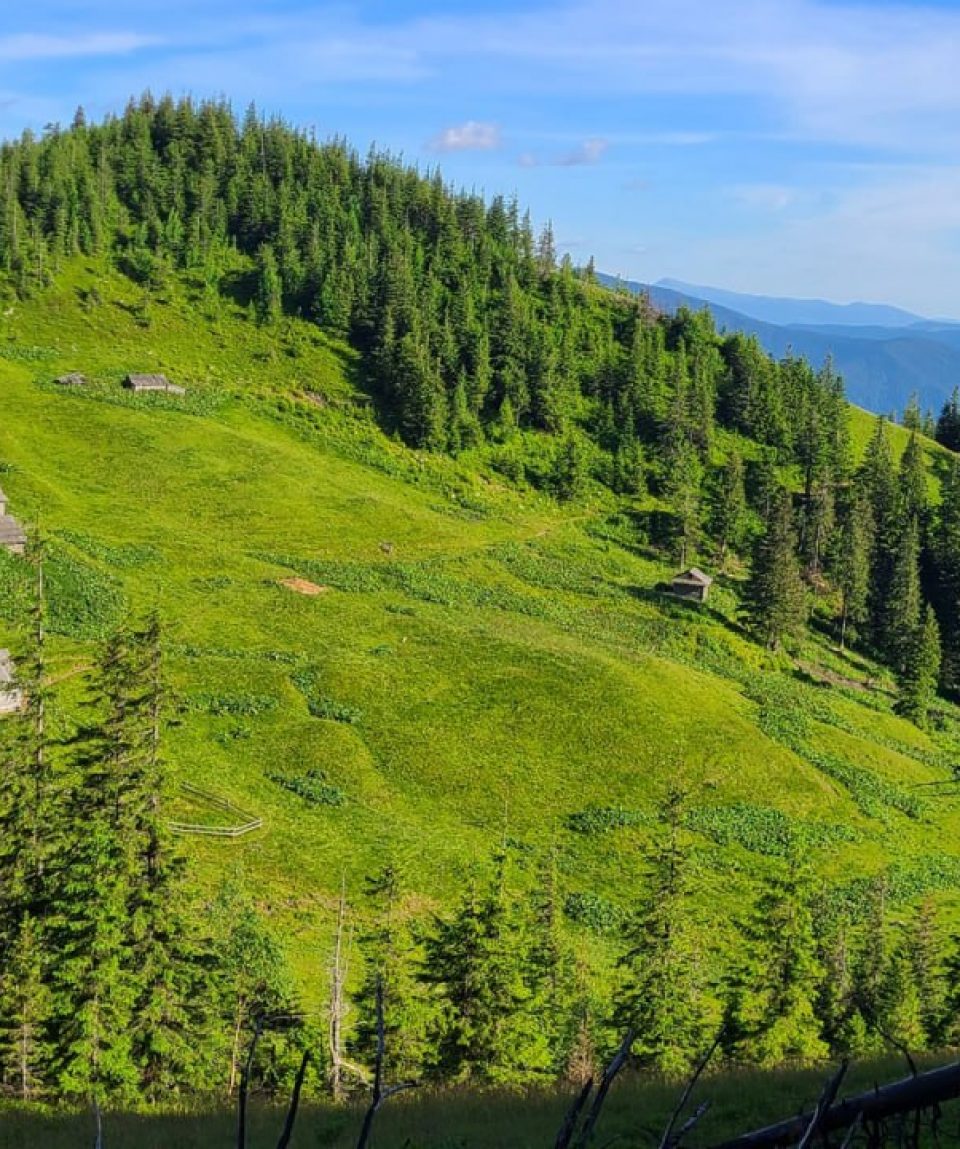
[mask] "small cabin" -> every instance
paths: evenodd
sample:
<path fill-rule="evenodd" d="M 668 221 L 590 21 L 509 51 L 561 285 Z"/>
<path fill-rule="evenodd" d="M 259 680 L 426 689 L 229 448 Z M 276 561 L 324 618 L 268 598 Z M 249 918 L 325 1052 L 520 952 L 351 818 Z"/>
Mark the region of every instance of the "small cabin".
<path fill-rule="evenodd" d="M 123 386 L 136 393 L 157 392 L 162 392 L 179 395 L 183 395 L 187 392 L 185 388 L 174 384 L 163 374 L 128 374 L 124 380 Z"/>
<path fill-rule="evenodd" d="M 24 692 L 16 684 L 16 674 L 14 665 L 9 650 L 0 650 L 0 714 L 8 714 L 17 712 L 24 706 Z"/>
<path fill-rule="evenodd" d="M 78 372 L 72 372 L 55 378 L 56 385 L 63 387 L 82 387 L 87 384 L 87 380 L 85 376 Z"/>
<path fill-rule="evenodd" d="M 670 591 L 674 596 L 693 602 L 703 603 L 707 601 L 710 586 L 714 580 L 698 568 L 693 567 L 673 577 L 670 584 Z"/>

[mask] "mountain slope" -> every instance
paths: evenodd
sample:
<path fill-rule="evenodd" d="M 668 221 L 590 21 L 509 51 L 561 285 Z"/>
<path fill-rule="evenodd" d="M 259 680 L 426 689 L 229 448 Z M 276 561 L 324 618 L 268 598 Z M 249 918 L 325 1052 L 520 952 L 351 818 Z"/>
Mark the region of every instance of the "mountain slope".
<path fill-rule="evenodd" d="M 709 609 L 699 613 L 663 597 L 655 588 L 671 571 L 599 493 L 572 513 L 537 495 L 503 486 L 489 470 L 400 448 L 375 429 L 343 368 L 349 353 L 295 320 L 270 340 L 233 306 L 201 325 L 186 295 L 154 305 L 147 329 L 132 312 L 138 291 L 122 276 L 78 265 L 52 290 L 8 315 L 0 358 L 0 459 L 13 510 L 42 528 L 90 582 L 111 585 L 123 604 L 89 607 L 85 625 L 54 637 L 56 675 L 69 674 L 90 662 L 96 629 L 125 604 L 142 611 L 158 600 L 170 626 L 168 669 L 178 704 L 166 751 L 173 773 L 265 820 L 263 830 L 237 841 L 184 840 L 202 889 L 233 874 L 282 928 L 305 981 L 332 927 L 334 893 L 344 872 L 350 889 L 387 860 L 400 864 L 418 905 L 443 906 L 508 831 L 526 881 L 533 880 L 532 857 L 555 848 L 582 946 L 602 953 L 604 913 L 631 905 L 645 879 L 638 849 L 648 837 L 651 806 L 678 768 L 694 789 L 704 904 L 723 935 L 732 905 L 775 861 L 777 825 L 804 833 L 818 873 L 843 881 L 889 867 L 897 899 L 960 888 L 960 810 L 948 799 L 917 802 L 915 787 L 951 776 L 935 740 L 892 715 L 889 689 L 877 669 L 808 638 L 796 665 L 757 649 L 737 625 L 733 584 L 721 578 Z M 146 363 L 190 387 L 185 400 L 125 397 L 115 380 Z M 808 714 L 807 750 L 800 754 L 779 736 L 775 716 L 785 704 Z M 275 780 L 300 778 L 322 771 L 330 802 L 311 806 Z M 58 720 L 64 729 L 78 713 L 83 676 L 65 679 Z M 48 380 L 67 368 L 86 370 L 96 382 L 88 391 L 60 390 Z M 103 299 L 93 319 L 77 301 L 94 281 Z M 181 796 L 178 816 L 217 819 L 188 795 Z M 295 576 L 323 589 L 309 597 L 280 584 Z M 943 745 L 952 747 L 958 717 L 947 707 Z M 634 812 L 605 832 L 603 810 Z M 864 440 L 870 423 L 855 414 L 854 440 Z M 788 703 L 764 692 L 779 682 Z M 832 755 L 832 773 L 815 755 Z"/>

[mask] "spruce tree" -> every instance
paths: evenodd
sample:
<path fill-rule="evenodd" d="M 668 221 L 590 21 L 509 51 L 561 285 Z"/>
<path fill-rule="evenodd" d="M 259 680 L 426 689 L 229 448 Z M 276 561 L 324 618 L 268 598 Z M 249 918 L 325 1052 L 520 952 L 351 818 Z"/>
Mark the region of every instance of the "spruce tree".
<path fill-rule="evenodd" d="M 751 572 L 745 595 L 745 612 L 750 625 L 757 637 L 773 650 L 777 650 L 783 639 L 795 633 L 804 618 L 804 591 L 796 553 L 796 539 L 793 523 L 792 503 L 789 492 L 782 490 L 772 502 L 765 528 L 755 547 Z"/>
<path fill-rule="evenodd" d="M 685 1070 L 703 1048 L 708 1024 L 708 1009 L 705 997 L 705 975 L 701 965 L 692 919 L 692 890 L 688 845 L 683 825 L 686 797 L 681 787 L 672 785 L 658 809 L 657 839 L 647 856 L 647 889 L 625 932 L 626 950 L 620 962 L 624 976 L 615 1003 L 615 1021 L 619 1029 L 636 1028 L 637 1038 L 632 1050 L 641 1067 L 672 1073 Z"/>
<path fill-rule="evenodd" d="M 933 609 L 927 605 L 922 622 L 915 626 L 900 679 L 900 695 L 897 705 L 898 712 L 923 729 L 928 725 L 930 707 L 934 701 L 940 673 L 941 649 L 939 629 Z"/>
<path fill-rule="evenodd" d="M 273 249 L 270 245 L 265 244 L 258 250 L 257 261 L 255 306 L 258 321 L 265 325 L 272 325 L 278 322 L 282 314 L 282 282 Z"/>
<path fill-rule="evenodd" d="M 439 1012 L 428 1070 L 447 1081 L 493 1082 L 525 1075 L 543 1068 L 549 1056 L 530 1008 L 534 993 L 530 983 L 529 936 L 518 906 L 509 899 L 505 879 L 506 858 L 500 855 L 491 882 L 471 885 L 450 917 L 437 917 L 427 938 L 419 979 L 432 990 Z"/>
<path fill-rule="evenodd" d="M 354 999 L 357 1017 L 352 1048 L 358 1058 L 367 1065 L 374 1065 L 377 1055 L 378 1033 L 377 996 L 382 995 L 384 1032 L 386 1043 L 385 1070 L 389 1078 L 396 1080 L 406 1079 L 418 1073 L 425 1057 L 425 1035 L 422 1022 L 424 1014 L 421 989 L 416 980 L 415 945 L 409 923 L 403 915 L 400 903 L 402 892 L 400 875 L 394 866 L 388 865 L 365 881 L 365 891 L 373 916 L 371 923 L 359 937 L 359 947 L 364 966 L 363 979 Z"/>
<path fill-rule="evenodd" d="M 837 622 L 841 649 L 845 648 L 848 639 L 856 641 L 867 619 L 870 578 L 870 556 L 872 540 L 872 522 L 866 499 L 858 486 L 854 485 L 847 493 L 840 515 L 839 528 L 834 536 L 830 572 L 840 595 L 839 616 Z"/>
<path fill-rule="evenodd" d="M 902 512 L 908 521 L 915 519 L 922 529 L 926 525 L 927 503 L 927 482 L 926 467 L 918 434 L 915 430 L 911 435 L 901 459 L 899 474 L 899 483 Z"/>
<path fill-rule="evenodd" d="M 884 419 L 879 418 L 867 448 L 859 476 L 871 512 L 872 532 L 869 608 L 870 637 L 876 649 L 884 656 L 890 653 L 892 638 L 888 613 L 891 602 L 893 571 L 900 544 L 903 526 L 898 487 Z"/>
<path fill-rule="evenodd" d="M 828 1053 L 816 1007 L 824 971 L 820 962 L 814 924 L 809 876 L 795 854 L 781 871 L 769 880 L 744 931 L 751 964 L 749 972 L 741 975 L 736 1028 L 741 1036 L 736 1048 L 738 1058 L 765 1066 L 821 1060 Z"/>
<path fill-rule="evenodd" d="M 744 470 L 742 457 L 737 450 L 732 449 L 715 479 L 711 490 L 709 525 L 717 544 L 721 569 L 725 568 L 729 550 L 738 551 L 743 545 L 746 536 L 747 518 L 747 504 L 744 481 Z"/>
<path fill-rule="evenodd" d="M 893 557 L 890 585 L 890 596 L 882 611 L 882 623 L 885 636 L 884 653 L 896 671 L 903 675 L 914 653 L 916 635 L 922 616 L 922 603 L 919 566 L 920 556 L 919 524 L 914 518 L 908 520 Z"/>

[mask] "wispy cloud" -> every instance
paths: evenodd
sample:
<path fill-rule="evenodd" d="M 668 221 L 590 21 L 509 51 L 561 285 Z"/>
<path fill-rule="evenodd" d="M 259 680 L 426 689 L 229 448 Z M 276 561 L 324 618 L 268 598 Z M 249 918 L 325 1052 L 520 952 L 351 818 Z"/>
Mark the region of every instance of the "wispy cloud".
<path fill-rule="evenodd" d="M 580 142 L 572 150 L 544 158 L 535 153 L 527 151 L 520 154 L 517 159 L 520 166 L 525 168 L 544 167 L 577 167 L 594 165 L 599 163 L 609 148 L 609 140 L 597 137 L 591 137 Z"/>
<path fill-rule="evenodd" d="M 556 166 L 567 167 L 587 166 L 599 163 L 609 147 L 608 141 L 601 138 L 591 138 L 585 140 L 573 150 L 558 157 L 553 161 Z"/>
<path fill-rule="evenodd" d="M 735 201 L 749 208 L 775 213 L 783 212 L 795 204 L 800 197 L 797 189 L 781 184 L 760 183 L 734 185 L 728 192 Z"/>
<path fill-rule="evenodd" d="M 127 55 L 158 43 L 158 38 L 130 33 L 109 33 L 103 32 L 72 37 L 29 34 L 0 36 L 0 60 L 23 62 L 98 56 L 112 56 Z"/>
<path fill-rule="evenodd" d="M 489 151 L 498 149 L 501 144 L 501 131 L 498 125 L 492 123 L 469 120 L 464 123 L 445 128 L 427 143 L 430 150 L 440 153 L 447 153 L 461 151 Z"/>

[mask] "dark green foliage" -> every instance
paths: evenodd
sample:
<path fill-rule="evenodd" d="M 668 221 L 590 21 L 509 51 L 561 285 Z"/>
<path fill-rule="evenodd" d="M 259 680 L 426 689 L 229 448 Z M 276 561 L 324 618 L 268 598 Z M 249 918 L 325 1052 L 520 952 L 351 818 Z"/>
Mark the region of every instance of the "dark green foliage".
<path fill-rule="evenodd" d="M 815 1012 L 815 1002 L 823 971 L 818 957 L 809 877 L 795 856 L 770 881 L 757 902 L 753 916 L 745 926 L 744 956 L 747 964 L 735 977 L 730 1017 L 732 1042 L 728 1041 L 733 1056 L 766 1065 L 821 1059 L 828 1050 L 821 1036 L 821 1023 Z"/>
<path fill-rule="evenodd" d="M 706 1044 L 707 1014 L 705 1003 L 705 974 L 691 919 L 690 903 L 692 890 L 688 851 L 683 830 L 685 796 L 680 789 L 671 789 L 659 809 L 658 839 L 648 857 L 650 880 L 647 896 L 627 924 L 625 932 L 626 951 L 621 961 L 624 971 L 624 983 L 616 1002 L 616 1019 L 622 1030 L 632 1025 L 639 1034 L 633 1051 L 643 1066 L 660 1071 L 677 1072 L 689 1065 Z"/>
<path fill-rule="evenodd" d="M 955 387 L 951 397 L 944 405 L 937 421 L 935 433 L 936 440 L 954 452 L 960 452 L 960 391 Z"/>
<path fill-rule="evenodd" d="M 343 805 L 346 797 L 343 789 L 329 782 L 323 771 L 313 769 L 302 775 L 292 776 L 277 773 L 273 773 L 268 776 L 281 787 L 297 795 L 310 804 L 335 807 Z"/>
<path fill-rule="evenodd" d="M 932 607 L 927 606 L 923 621 L 915 624 L 909 636 L 910 643 L 905 653 L 898 710 L 921 727 L 927 726 L 929 711 L 934 699 L 940 675 L 941 659 L 940 631 Z"/>
<path fill-rule="evenodd" d="M 804 594 L 796 551 L 796 537 L 793 522 L 792 503 L 788 492 L 784 490 L 773 499 L 763 534 L 757 542 L 751 574 L 745 597 L 745 613 L 755 633 L 770 649 L 777 649 L 783 639 L 795 633 L 803 622 L 805 609 Z"/>

